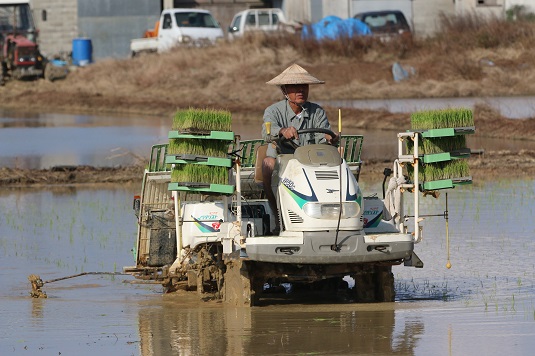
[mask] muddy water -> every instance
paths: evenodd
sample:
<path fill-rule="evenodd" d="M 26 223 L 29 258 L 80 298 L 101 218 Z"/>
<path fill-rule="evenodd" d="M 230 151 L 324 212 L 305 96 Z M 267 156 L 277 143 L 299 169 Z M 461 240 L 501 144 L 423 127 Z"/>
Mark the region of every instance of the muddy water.
<path fill-rule="evenodd" d="M 451 270 L 445 268 L 447 260 L 445 222 L 442 217 L 429 217 L 424 222 L 424 239 L 416 247 L 416 252 L 426 265 L 423 269 L 396 266 L 393 271 L 396 277 L 396 302 L 380 304 L 349 304 L 342 294 L 324 299 L 294 299 L 285 295 L 275 295 L 253 309 L 231 308 L 214 301 L 200 302 L 194 293 L 162 294 L 158 285 L 134 284 L 130 276 L 91 275 L 45 284 L 48 299 L 33 299 L 28 296 L 30 287 L 26 277 L 33 272 L 45 280 L 91 271 L 120 271 L 122 266 L 133 264 L 132 251 L 136 228 L 130 200 L 139 187 L 132 186 L 41 189 L 0 189 L 0 316 L 3 327 L 0 336 L 0 355 L 77 355 L 251 355 L 340 354 L 463 355 L 482 354 L 527 355 L 535 348 L 535 227 L 534 216 L 535 180 L 510 180 L 468 186 L 448 192 Z M 445 194 L 438 199 L 424 198 L 421 205 L 426 214 L 441 214 L 445 208 Z M 380 193 L 380 185 L 363 182 L 364 194 Z"/>
<path fill-rule="evenodd" d="M 167 142 L 172 118 L 130 117 L 111 117 L 56 114 L 36 114 L 5 112 L 0 112 L 0 167 L 33 168 L 39 169 L 62 165 L 122 166 L 139 163 L 141 158 L 144 162 L 152 144 Z M 344 133 L 365 135 L 362 159 L 382 159 L 393 158 L 397 151 L 396 131 L 358 130 Z M 520 141 L 483 138 L 476 134 L 468 137 L 468 146 L 474 149 L 495 150 L 511 150 L 528 149 L 535 150 L 535 141 Z M 233 131 L 241 135 L 242 140 L 259 138 L 262 118 L 260 113 L 233 115 Z"/>

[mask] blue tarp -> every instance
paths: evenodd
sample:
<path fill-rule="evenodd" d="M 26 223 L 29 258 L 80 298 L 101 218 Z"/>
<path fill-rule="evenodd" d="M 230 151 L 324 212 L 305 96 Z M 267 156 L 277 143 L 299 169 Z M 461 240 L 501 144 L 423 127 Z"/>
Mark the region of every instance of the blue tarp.
<path fill-rule="evenodd" d="M 314 39 L 318 40 L 329 39 L 334 40 L 343 37 L 349 37 L 367 35 L 371 34 L 371 31 L 367 25 L 358 19 L 350 18 L 344 20 L 336 16 L 327 16 L 316 23 L 303 26 L 302 33 L 302 39 Z"/>

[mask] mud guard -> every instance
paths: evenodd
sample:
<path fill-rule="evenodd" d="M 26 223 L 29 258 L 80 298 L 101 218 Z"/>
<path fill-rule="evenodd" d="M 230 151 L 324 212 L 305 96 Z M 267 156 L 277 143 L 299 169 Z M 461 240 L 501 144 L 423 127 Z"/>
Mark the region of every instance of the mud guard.
<path fill-rule="evenodd" d="M 404 262 L 404 266 L 411 267 L 419 268 L 423 268 L 424 264 L 422 260 L 418 257 L 414 251 L 413 251 L 410 259 L 405 259 Z"/>

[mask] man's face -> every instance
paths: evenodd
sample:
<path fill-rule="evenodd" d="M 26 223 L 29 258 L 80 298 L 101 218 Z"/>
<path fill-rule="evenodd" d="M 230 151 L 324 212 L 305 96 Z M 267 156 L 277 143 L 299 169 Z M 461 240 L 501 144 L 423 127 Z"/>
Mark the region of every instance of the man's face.
<path fill-rule="evenodd" d="M 291 102 L 292 101 L 299 105 L 303 105 L 308 99 L 309 89 L 309 85 L 307 84 L 293 84 L 289 85 L 285 85 L 284 87 L 286 92 Z"/>

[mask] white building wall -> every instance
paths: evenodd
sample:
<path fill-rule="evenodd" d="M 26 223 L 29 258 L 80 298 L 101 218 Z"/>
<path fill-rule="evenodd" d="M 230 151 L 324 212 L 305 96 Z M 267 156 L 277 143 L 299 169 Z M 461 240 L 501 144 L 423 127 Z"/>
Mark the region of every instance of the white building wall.
<path fill-rule="evenodd" d="M 294 21 L 302 23 L 311 23 L 311 13 L 310 0 L 285 0 L 283 2 L 282 9 L 285 15 L 286 19 L 290 21 Z"/>
<path fill-rule="evenodd" d="M 455 6 L 452 0 L 435 0 L 431 1 L 427 0 L 414 0 L 412 3 L 414 9 L 412 22 L 415 35 L 419 37 L 425 37 L 430 36 L 437 32 L 440 28 L 440 14 L 449 15 L 455 15 Z"/>
<path fill-rule="evenodd" d="M 372 11 L 387 10 L 399 10 L 403 12 L 405 16 L 412 14 L 412 0 L 351 0 L 351 7 L 352 15 L 362 12 Z"/>
<path fill-rule="evenodd" d="M 485 16 L 503 18 L 505 14 L 505 0 L 455 0 L 455 6 L 456 14 L 461 16 L 465 15 L 474 14 L 480 16 Z"/>
<path fill-rule="evenodd" d="M 505 0 L 505 9 L 506 11 L 512 7 L 513 6 L 517 5 L 524 6 L 528 12 L 530 12 L 535 13 L 535 1 L 533 0 Z"/>
<path fill-rule="evenodd" d="M 345 19 L 351 16 L 350 9 L 350 1 L 344 0 L 322 0 L 322 4 L 323 14 L 322 18 L 326 16 L 336 16 Z"/>

